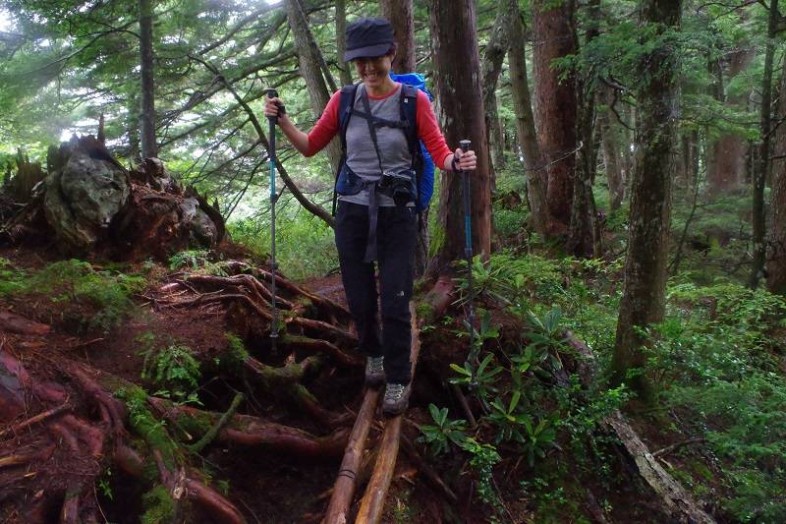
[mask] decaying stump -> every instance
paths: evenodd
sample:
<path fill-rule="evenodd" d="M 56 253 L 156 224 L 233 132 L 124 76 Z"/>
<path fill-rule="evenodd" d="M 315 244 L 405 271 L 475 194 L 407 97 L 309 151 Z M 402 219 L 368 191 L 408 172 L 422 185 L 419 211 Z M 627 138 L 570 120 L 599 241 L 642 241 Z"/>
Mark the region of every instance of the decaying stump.
<path fill-rule="evenodd" d="M 29 237 L 55 239 L 57 247 L 64 253 L 73 256 L 92 256 L 99 254 L 122 260 L 166 259 L 177 251 L 192 248 L 213 248 L 221 242 L 225 233 L 223 218 L 215 205 L 211 205 L 191 188 L 184 188 L 168 173 L 160 159 L 148 158 L 134 169 L 127 169 L 112 156 L 102 142 L 91 136 L 83 136 L 62 144 L 59 148 L 50 148 L 47 161 L 48 174 L 41 185 L 21 197 L 22 191 L 34 180 L 28 172 L 27 164 L 21 165 L 8 184 L 10 188 L 21 188 L 6 195 L 24 206 L 0 226 L 0 240 L 19 243 Z"/>

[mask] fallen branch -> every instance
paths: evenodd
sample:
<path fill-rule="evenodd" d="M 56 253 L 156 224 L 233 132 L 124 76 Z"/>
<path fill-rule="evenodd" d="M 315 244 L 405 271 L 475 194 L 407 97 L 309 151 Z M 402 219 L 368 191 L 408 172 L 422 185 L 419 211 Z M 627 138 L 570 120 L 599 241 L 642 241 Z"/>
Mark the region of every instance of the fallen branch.
<path fill-rule="evenodd" d="M 368 388 L 366 392 L 355 422 L 339 471 L 325 518 L 325 523 L 347 523 L 347 515 L 356 487 L 356 480 L 362 459 L 366 441 L 381 390 Z"/>
<path fill-rule="evenodd" d="M 17 434 L 22 430 L 40 422 L 42 422 L 48 419 L 56 416 L 71 408 L 70 403 L 66 403 L 48 410 L 10 427 L 0 431 L 0 440 L 9 434 Z"/>

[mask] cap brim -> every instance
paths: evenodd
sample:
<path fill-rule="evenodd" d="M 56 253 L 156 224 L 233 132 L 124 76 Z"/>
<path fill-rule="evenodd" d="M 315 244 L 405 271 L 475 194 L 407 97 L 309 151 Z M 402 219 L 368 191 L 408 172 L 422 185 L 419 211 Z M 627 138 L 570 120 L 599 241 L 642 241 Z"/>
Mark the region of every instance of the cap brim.
<path fill-rule="evenodd" d="M 347 62 L 360 58 L 367 57 L 377 57 L 385 55 L 391 48 L 392 44 L 388 43 L 381 43 L 383 44 L 378 44 L 359 48 L 346 51 L 344 55 L 344 61 Z"/>

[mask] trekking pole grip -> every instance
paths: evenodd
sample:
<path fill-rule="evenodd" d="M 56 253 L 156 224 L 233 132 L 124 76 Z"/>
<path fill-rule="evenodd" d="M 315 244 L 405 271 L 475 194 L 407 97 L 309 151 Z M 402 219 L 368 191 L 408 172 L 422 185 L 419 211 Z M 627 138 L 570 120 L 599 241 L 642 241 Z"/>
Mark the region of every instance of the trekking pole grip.
<path fill-rule="evenodd" d="M 278 91 L 272 88 L 270 88 L 266 90 L 268 98 L 274 98 L 278 97 Z M 268 116 L 269 121 L 274 125 L 277 123 L 278 115 L 274 116 Z"/>

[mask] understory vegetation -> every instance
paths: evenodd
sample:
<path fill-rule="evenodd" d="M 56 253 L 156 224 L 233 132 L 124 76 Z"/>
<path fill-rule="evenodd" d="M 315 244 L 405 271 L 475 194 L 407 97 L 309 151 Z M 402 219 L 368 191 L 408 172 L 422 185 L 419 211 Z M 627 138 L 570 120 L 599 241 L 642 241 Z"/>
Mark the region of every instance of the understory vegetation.
<path fill-rule="evenodd" d="M 445 478 L 472 478 L 476 502 L 485 505 L 492 521 L 510 521 L 510 503 L 524 499 L 536 511 L 538 523 L 580 519 L 584 481 L 607 483 L 605 494 L 616 490 L 610 433 L 605 428 L 605 419 L 634 400 L 626 387 L 607 388 L 604 373 L 612 354 L 622 282 L 625 216 L 616 217 L 606 236 L 606 259 L 581 260 L 563 256 L 535 236 L 519 237 L 528 216 L 521 208 L 494 210 L 502 246 L 488 261 L 473 259 L 473 288 L 468 287 L 465 263 L 456 281 L 459 294 L 454 314 L 422 329 L 424 345 L 433 337 L 452 337 L 468 350 L 450 364 L 450 382 L 463 391 L 482 415 L 476 419 L 456 406 L 436 401 L 428 404 L 428 422 L 418 424 L 420 444 Z M 764 291 L 745 288 L 736 269 L 745 250 L 726 247 L 739 242 L 739 202 L 727 201 L 712 208 L 711 220 L 698 213 L 686 229 L 687 211 L 677 202 L 674 237 L 689 229 L 691 238 L 708 239 L 699 249 L 675 242 L 674 260 L 681 260 L 667 287 L 667 318 L 647 335 L 653 340 L 647 370 L 659 390 L 658 408 L 635 412 L 640 428 L 667 469 L 700 500 L 714 504 L 716 514 L 734 522 L 781 522 L 786 520 L 786 433 L 784 357 L 786 299 Z M 133 313 L 133 297 L 143 289 L 152 264 L 144 264 L 135 273 L 125 267 L 96 267 L 75 259 L 52 263 L 36 273 L 12 266 L 8 260 L 0 259 L 0 293 L 11 298 L 44 293 L 52 302 L 73 301 L 84 304 L 83 318 L 60 322 L 85 330 L 108 332 Z M 180 404 L 200 405 L 200 367 L 185 345 L 147 333 L 137 338 L 136 347 L 145 360 L 142 381 L 150 393 Z M 320 276 L 337 266 L 330 230 L 302 212 L 284 213 L 277 225 L 280 270 L 300 278 Z M 270 228 L 247 219 L 229 225 L 234 240 L 262 256 L 269 247 Z M 205 273 L 221 274 L 221 266 L 206 252 L 184 252 L 171 257 L 169 270 L 196 268 Z M 606 514 L 625 501 L 609 496 L 596 502 Z M 500 179 L 500 194 L 522 190 Z M 470 307 L 476 320 L 472 330 L 466 320 Z M 657 442 L 677 442 L 658 451 Z"/>

